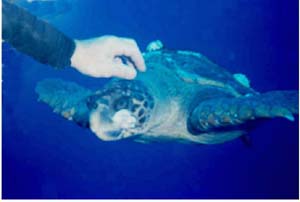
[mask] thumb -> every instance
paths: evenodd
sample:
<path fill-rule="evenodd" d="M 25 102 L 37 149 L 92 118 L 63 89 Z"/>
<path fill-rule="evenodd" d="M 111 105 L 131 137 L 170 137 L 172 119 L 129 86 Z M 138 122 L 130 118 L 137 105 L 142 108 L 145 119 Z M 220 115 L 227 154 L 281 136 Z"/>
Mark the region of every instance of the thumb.
<path fill-rule="evenodd" d="M 132 64 L 127 65 L 123 64 L 118 64 L 118 65 L 114 67 L 114 72 L 113 70 L 112 76 L 113 76 L 126 79 L 130 79 L 130 80 L 135 78 L 137 74 L 136 70 L 133 66 Z"/>

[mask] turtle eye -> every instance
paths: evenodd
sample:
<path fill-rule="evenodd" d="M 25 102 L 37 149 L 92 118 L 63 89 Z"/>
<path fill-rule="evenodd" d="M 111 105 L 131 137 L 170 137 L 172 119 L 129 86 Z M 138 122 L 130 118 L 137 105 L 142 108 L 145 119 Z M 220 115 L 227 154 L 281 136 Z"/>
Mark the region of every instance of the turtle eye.
<path fill-rule="evenodd" d="M 114 110 L 117 111 L 121 110 L 122 109 L 128 109 L 131 104 L 132 101 L 131 101 L 129 97 L 122 97 L 118 99 L 117 99 L 114 104 Z"/>
<path fill-rule="evenodd" d="M 103 104 L 108 106 L 109 105 L 109 101 L 101 95 L 93 95 L 89 97 L 88 97 L 86 101 L 86 104 L 89 109 L 95 109 L 97 108 L 99 103 Z"/>

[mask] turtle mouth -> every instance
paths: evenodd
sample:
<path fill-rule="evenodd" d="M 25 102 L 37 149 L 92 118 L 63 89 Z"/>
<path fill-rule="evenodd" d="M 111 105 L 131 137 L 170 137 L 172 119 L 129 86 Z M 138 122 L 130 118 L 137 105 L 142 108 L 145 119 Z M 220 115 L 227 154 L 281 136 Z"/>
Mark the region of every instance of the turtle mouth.
<path fill-rule="evenodd" d="M 95 133 L 101 140 L 108 141 L 114 141 L 122 139 L 131 137 L 134 135 L 137 128 L 137 119 L 133 116 L 131 112 L 125 109 L 122 109 L 116 112 L 110 112 L 108 105 L 103 104 L 99 104 L 97 108 L 91 112 L 90 117 L 90 127 L 91 131 Z"/>

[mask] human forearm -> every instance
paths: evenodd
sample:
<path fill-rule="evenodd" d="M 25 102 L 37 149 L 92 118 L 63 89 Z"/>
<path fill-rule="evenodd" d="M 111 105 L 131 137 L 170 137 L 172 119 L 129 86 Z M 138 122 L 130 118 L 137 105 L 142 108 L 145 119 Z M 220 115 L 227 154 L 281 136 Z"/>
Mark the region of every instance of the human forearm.
<path fill-rule="evenodd" d="M 61 32 L 45 21 L 41 20 L 29 13 L 25 10 L 5 1 L 2 1 L 2 23 L 3 27 L 2 32 L 2 36 L 4 40 L 10 43 L 13 47 L 22 52 L 33 57 L 36 60 L 44 64 L 48 64 L 58 68 L 62 68 L 70 65 L 71 63 L 70 59 L 73 54 L 75 48 L 75 44 L 73 40 L 69 38 Z"/>

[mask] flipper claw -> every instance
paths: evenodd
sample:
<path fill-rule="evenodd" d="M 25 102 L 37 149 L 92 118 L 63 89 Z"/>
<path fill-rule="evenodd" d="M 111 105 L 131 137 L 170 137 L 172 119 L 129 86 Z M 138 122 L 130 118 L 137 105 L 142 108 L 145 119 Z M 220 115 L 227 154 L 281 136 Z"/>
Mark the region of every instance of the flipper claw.
<path fill-rule="evenodd" d="M 293 115 L 292 114 L 284 116 L 284 117 L 290 121 L 292 121 L 292 123 L 295 119 Z"/>

